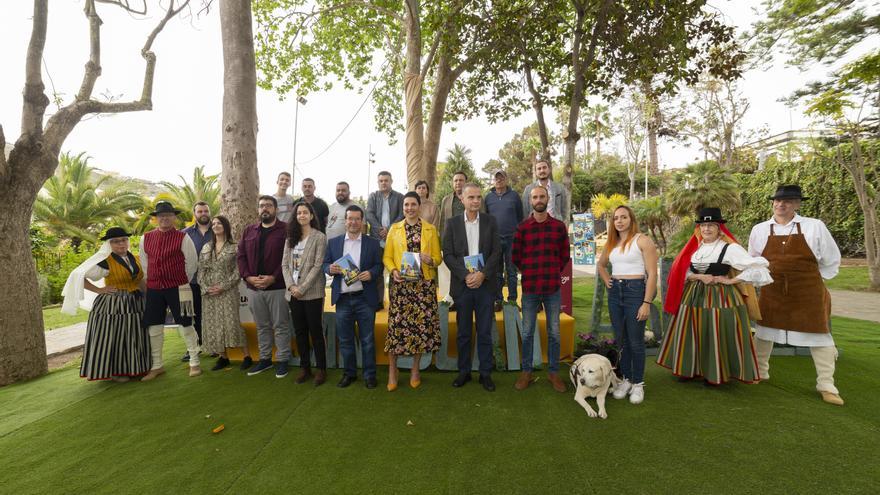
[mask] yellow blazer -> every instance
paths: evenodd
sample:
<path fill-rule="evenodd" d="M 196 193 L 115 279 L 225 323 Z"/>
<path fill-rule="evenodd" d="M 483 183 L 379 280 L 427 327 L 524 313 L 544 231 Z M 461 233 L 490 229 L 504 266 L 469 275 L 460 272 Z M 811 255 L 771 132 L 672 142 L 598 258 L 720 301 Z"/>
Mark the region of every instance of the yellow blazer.
<path fill-rule="evenodd" d="M 386 244 L 383 257 L 383 264 L 389 272 L 400 269 L 403 253 L 407 251 L 405 229 L 404 224 L 406 220 L 392 224 L 386 238 Z M 442 262 L 439 236 L 435 226 L 421 219 L 422 228 L 420 253 L 429 254 L 435 266 L 428 266 L 422 263 L 421 267 L 424 278 L 429 280 L 436 279 L 437 275 L 436 267 Z"/>

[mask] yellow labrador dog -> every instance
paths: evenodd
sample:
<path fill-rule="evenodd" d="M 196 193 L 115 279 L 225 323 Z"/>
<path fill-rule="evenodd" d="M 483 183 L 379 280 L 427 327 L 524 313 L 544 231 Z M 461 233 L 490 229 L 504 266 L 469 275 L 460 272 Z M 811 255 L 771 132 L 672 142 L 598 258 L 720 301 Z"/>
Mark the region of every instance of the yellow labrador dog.
<path fill-rule="evenodd" d="M 595 397 L 599 409 L 598 416 L 604 419 L 608 417 L 605 408 L 606 394 L 618 385 L 619 381 L 608 358 L 598 354 L 585 354 L 576 360 L 570 369 L 570 378 L 576 390 L 574 400 L 584 408 L 590 417 L 596 417 L 597 413 L 585 400 L 590 397 Z"/>

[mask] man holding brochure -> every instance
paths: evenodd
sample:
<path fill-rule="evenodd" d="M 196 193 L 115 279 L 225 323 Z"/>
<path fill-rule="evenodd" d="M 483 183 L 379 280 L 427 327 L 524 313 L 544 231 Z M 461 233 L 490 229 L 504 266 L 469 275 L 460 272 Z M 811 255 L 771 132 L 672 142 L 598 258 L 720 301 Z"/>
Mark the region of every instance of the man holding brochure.
<path fill-rule="evenodd" d="M 487 391 L 496 390 L 491 375 L 494 359 L 491 330 L 494 316 L 493 305 L 501 256 L 500 240 L 495 219 L 489 215 L 480 215 L 482 198 L 480 188 L 477 184 L 469 183 L 461 190 L 466 212 L 448 220 L 443 233 L 443 258 L 451 273 L 450 291 L 458 309 L 456 314 L 458 332 L 457 341 L 459 374 L 452 385 L 459 388 L 471 380 L 471 341 L 475 318 L 479 363 L 480 382 Z M 468 266 L 474 267 L 474 271 L 469 271 Z"/>
<path fill-rule="evenodd" d="M 348 387 L 357 377 L 355 346 L 355 321 L 357 323 L 362 355 L 363 373 L 366 388 L 373 389 L 377 386 L 374 333 L 375 315 L 379 301 L 376 282 L 382 275 L 383 268 L 381 252 L 378 240 L 362 234 L 364 212 L 358 205 L 350 205 L 345 210 L 346 234 L 329 239 L 323 266 L 324 272 L 333 276 L 331 288 L 331 303 L 336 306 L 336 328 L 345 370 L 342 378 L 337 386 L 341 388 Z"/>

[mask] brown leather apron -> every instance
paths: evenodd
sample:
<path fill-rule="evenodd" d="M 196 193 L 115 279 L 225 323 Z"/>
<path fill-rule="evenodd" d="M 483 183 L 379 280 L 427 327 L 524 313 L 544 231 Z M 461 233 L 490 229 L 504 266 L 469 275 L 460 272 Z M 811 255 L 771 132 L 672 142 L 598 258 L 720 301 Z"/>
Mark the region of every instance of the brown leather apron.
<path fill-rule="evenodd" d="M 769 270 L 774 282 L 761 288 L 759 300 L 760 311 L 763 317 L 758 323 L 763 326 L 779 329 L 811 333 L 829 333 L 830 307 L 830 296 L 820 274 L 818 263 L 802 232 L 800 222 L 796 223 L 797 233 L 792 232 L 787 235 L 775 235 L 772 224 L 769 238 L 761 255 L 769 261 Z"/>

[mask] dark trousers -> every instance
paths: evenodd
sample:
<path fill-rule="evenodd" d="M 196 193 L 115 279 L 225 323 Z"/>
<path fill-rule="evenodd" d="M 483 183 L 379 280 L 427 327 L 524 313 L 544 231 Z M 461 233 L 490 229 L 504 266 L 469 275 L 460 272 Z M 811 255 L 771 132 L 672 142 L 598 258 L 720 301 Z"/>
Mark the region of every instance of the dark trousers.
<path fill-rule="evenodd" d="M 178 287 L 163 289 L 147 289 L 145 296 L 145 307 L 143 319 L 143 324 L 144 328 L 154 325 L 164 325 L 166 317 L 166 310 L 171 313 L 174 323 L 183 327 L 187 327 L 192 325 L 192 318 L 184 316 L 182 316 Z"/>
<path fill-rule="evenodd" d="M 323 305 L 323 297 L 318 299 L 301 301 L 294 299 L 290 300 L 289 305 L 294 327 L 301 368 L 310 368 L 310 350 L 314 349 L 316 365 L 317 369 L 326 370 L 326 347 L 322 321 Z"/>
<path fill-rule="evenodd" d="M 194 311 L 194 327 L 198 336 L 198 342 L 200 346 L 202 343 L 202 299 L 200 285 L 191 283 L 190 285 L 192 290 Z"/>
<path fill-rule="evenodd" d="M 352 295 L 341 293 L 336 305 L 336 327 L 340 352 L 342 356 L 346 376 L 357 377 L 357 362 L 355 344 L 355 323 L 357 323 L 359 340 L 362 356 L 363 374 L 365 378 L 376 378 L 376 363 L 374 333 L 375 318 L 376 310 L 367 304 L 362 292 Z"/>
<path fill-rule="evenodd" d="M 477 349 L 479 360 L 479 372 L 481 376 L 489 376 L 494 365 L 494 357 L 491 331 L 494 317 L 493 305 L 495 296 L 488 287 L 489 283 L 485 282 L 482 286 L 476 289 L 464 288 L 455 298 L 456 305 L 458 365 L 459 373 L 470 373 L 472 365 L 472 335 L 474 327 L 474 320 L 476 320 Z"/>
<path fill-rule="evenodd" d="M 498 278 L 497 293 L 495 299 L 497 301 L 503 301 L 503 288 L 506 284 L 508 291 L 507 301 L 514 302 L 518 299 L 518 272 L 517 268 L 512 261 L 512 248 L 513 238 L 501 237 L 500 244 L 501 248 L 502 260 L 501 266 L 498 273 Z"/>

